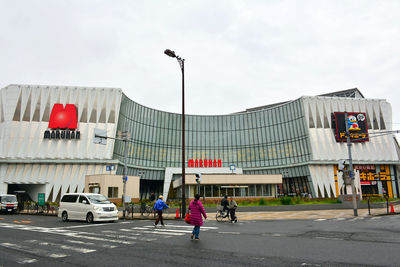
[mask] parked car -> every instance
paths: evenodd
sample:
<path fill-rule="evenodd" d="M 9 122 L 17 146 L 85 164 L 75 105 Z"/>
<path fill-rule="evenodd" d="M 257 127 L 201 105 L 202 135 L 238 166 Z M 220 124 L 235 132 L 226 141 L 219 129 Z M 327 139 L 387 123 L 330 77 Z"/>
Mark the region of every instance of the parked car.
<path fill-rule="evenodd" d="M 17 198 L 15 195 L 7 194 L 0 194 L 0 211 L 2 212 L 6 212 L 15 213 L 18 209 L 18 203 Z"/>
<path fill-rule="evenodd" d="M 60 202 L 59 208 L 58 215 L 63 221 L 74 220 L 85 220 L 89 223 L 100 221 L 118 221 L 118 211 L 116 206 L 112 203 L 104 196 L 100 194 L 88 193 L 68 193 L 63 196 Z"/>

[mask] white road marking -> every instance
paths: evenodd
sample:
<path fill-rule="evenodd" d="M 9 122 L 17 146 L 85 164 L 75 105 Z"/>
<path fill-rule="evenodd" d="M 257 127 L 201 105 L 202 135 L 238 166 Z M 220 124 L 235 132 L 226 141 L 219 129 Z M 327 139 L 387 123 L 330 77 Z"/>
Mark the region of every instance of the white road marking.
<path fill-rule="evenodd" d="M 152 234 L 169 235 L 174 235 L 178 236 L 185 235 L 185 233 L 170 232 L 158 231 L 157 230 L 157 229 L 152 230 L 150 229 L 144 229 L 139 231 L 141 233 L 148 234 Z"/>
<path fill-rule="evenodd" d="M 120 240 L 103 238 L 94 236 L 89 236 L 86 234 L 92 234 L 90 233 L 62 233 L 62 235 L 64 235 L 77 238 L 92 240 L 108 242 L 124 244 L 130 245 L 135 244 L 135 242 Z M 107 236 L 106 234 L 106 237 L 110 237 L 115 238 L 115 236 Z M 102 236 L 104 236 L 103 234 Z"/>
<path fill-rule="evenodd" d="M 59 258 L 65 257 L 69 256 L 65 254 L 61 254 L 51 253 L 53 254 L 49 254 L 48 256 L 54 258 Z"/>
<path fill-rule="evenodd" d="M 105 230 L 100 232 L 105 233 L 117 234 L 119 232 L 115 231 L 109 230 Z"/>
<path fill-rule="evenodd" d="M 1 246 L 8 248 L 11 248 L 20 251 L 24 252 L 28 251 L 34 254 L 39 255 L 43 257 L 47 257 L 58 258 L 69 256 L 65 254 L 48 254 L 50 253 L 46 250 L 43 250 L 35 248 L 30 248 L 26 246 L 19 245 L 11 243 L 0 243 L 0 247 Z M 37 240 L 29 240 L 29 242 L 33 243 Z"/>
<path fill-rule="evenodd" d="M 371 220 L 381 219 L 383 217 L 372 217 Z"/>
<path fill-rule="evenodd" d="M 74 247 L 66 245 L 58 244 L 50 242 L 40 242 L 36 243 L 36 241 L 36 240 L 29 240 L 26 242 L 35 243 L 41 246 L 50 246 L 59 247 L 66 250 L 71 250 L 77 252 L 86 254 L 87 253 L 95 252 L 97 250 L 91 249 L 77 247 Z M 34 241 L 35 241 L 35 242 L 31 242 Z"/>
<path fill-rule="evenodd" d="M 239 232 L 219 232 L 217 233 L 224 234 L 233 234 L 238 235 L 241 233 Z"/>
<path fill-rule="evenodd" d="M 106 225 L 110 225 L 110 223 L 104 223 L 102 224 L 88 224 L 82 225 L 68 226 L 64 227 L 48 228 L 51 229 L 69 229 L 78 228 L 93 227 Z"/>
<path fill-rule="evenodd" d="M 0 223 L 0 227 L 11 228 L 17 228 L 21 230 L 33 231 L 38 232 L 46 232 L 51 234 L 55 234 L 67 236 L 77 238 L 107 242 L 125 244 L 129 245 L 134 244 L 136 243 L 134 242 L 127 241 L 121 240 L 116 240 L 114 236 L 111 237 L 115 239 L 108 239 L 96 236 L 88 236 L 91 235 L 98 235 L 96 234 L 84 232 L 74 231 L 68 230 L 70 231 L 68 231 L 57 228 L 53 228 L 33 227 L 20 227 L 20 225 L 8 224 L 4 223 Z M 99 236 L 105 236 L 103 235 L 99 234 L 101 235 Z"/>
<path fill-rule="evenodd" d="M 316 239 L 331 240 L 345 240 L 340 238 L 327 237 L 315 237 Z"/>
<path fill-rule="evenodd" d="M 345 220 L 347 218 L 336 218 L 336 220 Z"/>
<path fill-rule="evenodd" d="M 95 243 L 79 241 L 80 240 L 66 240 L 67 242 L 75 244 L 80 244 L 88 246 L 98 246 Z M 118 246 L 111 245 L 105 244 L 101 244 L 100 246 L 104 248 L 117 248 Z"/>
<path fill-rule="evenodd" d="M 173 229 L 169 228 L 154 228 L 153 226 L 152 230 L 154 231 L 163 232 L 168 232 L 185 233 L 192 233 L 192 231 L 188 230 Z M 134 227 L 131 229 L 136 230 L 150 230 L 151 227 L 143 228 L 145 227 Z M 121 231 L 129 231 L 129 229 L 121 229 Z"/>
<path fill-rule="evenodd" d="M 25 259 L 17 260 L 17 263 L 22 264 L 26 264 L 26 263 L 30 264 L 28 263 L 33 263 L 37 261 L 36 259 L 24 258 Z"/>
<path fill-rule="evenodd" d="M 8 248 L 23 249 L 23 247 L 19 245 L 11 243 L 7 243 L 7 242 L 5 243 L 0 243 L 1 246 Z"/>
<path fill-rule="evenodd" d="M 328 219 L 315 219 L 317 220 L 313 220 L 316 221 L 324 221 Z"/>
<path fill-rule="evenodd" d="M 128 232 L 132 235 L 137 235 L 137 236 L 141 234 L 137 233 L 138 232 L 131 229 L 120 229 L 120 231 L 124 232 Z"/>
<path fill-rule="evenodd" d="M 179 225 L 167 224 L 166 226 L 167 228 L 170 227 L 186 228 L 191 228 L 192 230 L 194 226 L 190 225 Z M 201 230 L 210 229 L 218 229 L 218 227 L 213 227 L 201 226 Z M 144 227 L 151 228 L 155 226 L 153 226 L 142 226 Z"/>

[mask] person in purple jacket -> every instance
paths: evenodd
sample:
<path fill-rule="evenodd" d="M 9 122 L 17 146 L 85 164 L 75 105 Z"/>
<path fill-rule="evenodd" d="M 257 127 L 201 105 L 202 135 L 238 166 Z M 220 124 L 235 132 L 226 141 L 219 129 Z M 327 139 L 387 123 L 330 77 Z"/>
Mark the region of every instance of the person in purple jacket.
<path fill-rule="evenodd" d="M 194 227 L 193 231 L 191 235 L 191 239 L 199 240 L 200 226 L 204 225 L 203 224 L 203 223 L 202 214 L 206 220 L 207 219 L 207 215 L 206 214 L 203 206 L 200 200 L 200 195 L 196 193 L 195 198 L 195 199 L 191 201 L 189 205 L 190 215 L 190 224 L 194 226 Z"/>

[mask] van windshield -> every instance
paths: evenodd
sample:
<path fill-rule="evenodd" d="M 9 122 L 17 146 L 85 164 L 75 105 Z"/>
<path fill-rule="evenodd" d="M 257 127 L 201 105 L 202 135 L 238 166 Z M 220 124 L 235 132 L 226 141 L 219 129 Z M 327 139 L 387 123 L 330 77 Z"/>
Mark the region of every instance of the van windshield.
<path fill-rule="evenodd" d="M 105 196 L 101 195 L 87 195 L 87 196 L 92 203 L 97 204 L 109 204 L 111 203 Z"/>
<path fill-rule="evenodd" d="M 16 196 L 2 196 L 1 198 L 1 202 L 17 202 Z"/>

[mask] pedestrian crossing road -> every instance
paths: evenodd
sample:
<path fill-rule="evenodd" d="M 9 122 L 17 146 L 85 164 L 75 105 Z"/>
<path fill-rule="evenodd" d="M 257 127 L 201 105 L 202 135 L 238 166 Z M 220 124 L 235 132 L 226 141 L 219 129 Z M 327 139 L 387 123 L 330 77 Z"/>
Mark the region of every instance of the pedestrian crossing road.
<path fill-rule="evenodd" d="M 9 251 L 8 256 L 12 262 L 25 265 L 32 264 L 37 264 L 39 260 L 67 258 L 99 252 L 106 249 L 114 249 L 126 246 L 131 246 L 141 242 L 156 242 L 161 239 L 182 237 L 188 238 L 194 226 L 181 224 L 179 222 L 167 224 L 165 227 L 154 227 L 151 221 L 147 221 L 148 225 L 134 226 L 134 222 L 122 222 L 115 224 L 97 224 L 89 225 L 87 224 L 52 228 L 37 226 L 12 223 L 0 223 L 0 231 L 11 230 L 23 231 L 28 233 L 25 239 L 16 241 L 12 239 L 6 240 L 0 236 L 0 250 Z M 200 231 L 217 230 L 219 227 L 203 226 Z M 0 253 L 0 267 L 4 263 Z M 23 257 L 15 257 L 14 252 L 19 255 L 23 254 Z M 105 230 L 101 230 L 102 226 L 107 226 Z M 95 232 L 91 230 L 97 228 Z M 45 233 L 46 236 L 40 235 Z M 34 236 L 40 238 L 32 238 Z"/>
<path fill-rule="evenodd" d="M 116 223 L 97 223 L 71 222 L 65 223 L 54 217 L 17 215 L 5 217 L 0 222 L 0 266 L 97 266 L 142 266 L 153 265 L 174 266 L 189 265 L 194 254 L 202 265 L 212 266 L 231 265 L 241 266 L 282 265 L 297 266 L 287 256 L 286 250 L 291 249 L 290 257 L 295 254 L 295 259 L 308 264 L 316 263 L 321 264 L 328 258 L 330 262 L 336 263 L 337 258 L 347 258 L 346 263 L 353 262 L 354 258 L 345 253 L 356 243 L 364 250 L 368 250 L 372 244 L 375 252 L 371 252 L 356 260 L 361 264 L 372 262 L 378 265 L 378 261 L 374 262 L 374 255 L 385 253 L 388 249 L 397 250 L 400 243 L 398 235 L 392 234 L 399 232 L 398 216 L 365 217 L 312 218 L 307 220 L 243 221 L 236 223 L 220 223 L 208 220 L 201 229 L 200 242 L 189 239 L 193 226 L 177 221 L 168 220 L 166 226 L 153 227 L 153 220 L 122 220 Z M 338 247 L 338 243 L 346 248 L 333 255 L 328 253 Z M 161 250 L 163 254 L 162 262 L 155 262 Z M 233 258 L 232 250 L 237 254 Z M 389 266 L 395 260 L 389 260 Z M 386 230 L 390 228 L 393 233 Z M 316 257 L 321 257 L 315 262 Z M 315 251 L 310 255 L 310 251 Z"/>

